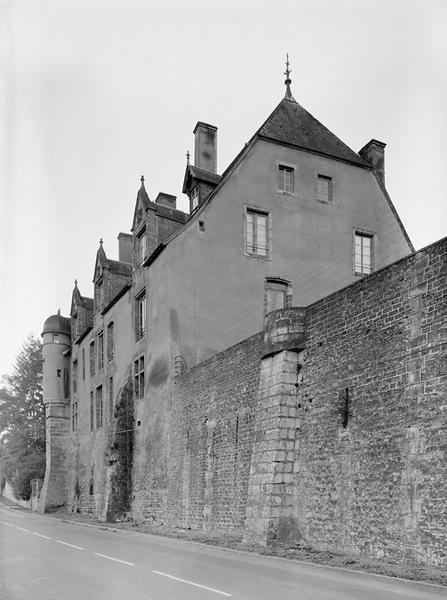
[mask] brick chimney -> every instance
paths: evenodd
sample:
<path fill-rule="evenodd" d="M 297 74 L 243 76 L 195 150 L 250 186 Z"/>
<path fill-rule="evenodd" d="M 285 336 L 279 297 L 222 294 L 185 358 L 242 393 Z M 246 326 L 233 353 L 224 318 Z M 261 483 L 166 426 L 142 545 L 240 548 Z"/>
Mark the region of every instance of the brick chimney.
<path fill-rule="evenodd" d="M 193 132 L 195 136 L 195 166 L 212 173 L 217 173 L 217 127 L 200 121 L 196 125 Z"/>
<path fill-rule="evenodd" d="M 133 238 L 132 234 L 122 233 L 122 232 L 118 234 L 119 250 L 119 262 L 133 263 Z"/>
<path fill-rule="evenodd" d="M 372 139 L 360 150 L 358 154 L 367 162 L 372 166 L 379 177 L 383 184 L 385 184 L 385 172 L 384 163 L 385 159 L 384 155 L 384 151 L 386 144 L 378 140 Z"/>

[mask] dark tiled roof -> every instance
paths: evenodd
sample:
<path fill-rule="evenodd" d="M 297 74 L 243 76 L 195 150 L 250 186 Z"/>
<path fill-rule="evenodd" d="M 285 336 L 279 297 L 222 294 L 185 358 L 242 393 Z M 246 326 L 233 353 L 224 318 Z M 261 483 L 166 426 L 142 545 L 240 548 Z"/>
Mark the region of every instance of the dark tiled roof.
<path fill-rule="evenodd" d="M 92 298 L 81 296 L 84 307 L 88 310 L 93 311 L 93 298 Z"/>
<path fill-rule="evenodd" d="M 150 208 L 156 211 L 156 212 L 160 217 L 177 222 L 184 223 L 187 221 L 189 215 L 180 210 L 168 207 L 169 206 L 154 203 L 150 202 Z"/>
<path fill-rule="evenodd" d="M 191 171 L 192 176 L 196 179 L 217 184 L 220 180 L 221 176 L 217 174 L 192 165 L 188 165 Z"/>
<path fill-rule="evenodd" d="M 106 263 L 109 268 L 113 274 L 117 274 L 122 275 L 131 276 L 132 271 L 132 267 L 130 264 L 110 259 L 106 259 Z"/>
<path fill-rule="evenodd" d="M 215 173 L 196 167 L 192 165 L 188 164 L 186 167 L 182 190 L 183 193 L 188 193 L 193 184 L 193 182 L 198 181 L 209 183 L 214 186 L 217 186 L 221 179 L 221 176 Z"/>
<path fill-rule="evenodd" d="M 330 156 L 363 166 L 370 166 L 366 162 L 295 101 L 284 99 L 279 104 L 267 120 L 258 131 L 257 135 L 274 141 L 281 142 Z"/>
<path fill-rule="evenodd" d="M 62 317 L 59 312 L 58 314 L 48 317 L 45 322 L 42 335 L 46 333 L 62 333 L 71 336 L 70 318 Z"/>

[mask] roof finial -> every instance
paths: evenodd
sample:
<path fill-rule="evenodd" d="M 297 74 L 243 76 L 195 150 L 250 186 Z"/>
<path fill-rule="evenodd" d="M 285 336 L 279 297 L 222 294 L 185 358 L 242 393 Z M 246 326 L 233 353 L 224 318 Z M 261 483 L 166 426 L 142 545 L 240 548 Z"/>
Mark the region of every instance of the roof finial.
<path fill-rule="evenodd" d="M 145 180 L 144 175 L 141 175 L 140 181 L 142 185 L 143 187 L 144 185 Z"/>
<path fill-rule="evenodd" d="M 190 163 L 190 154 L 189 149 L 186 153 L 187 163 L 188 166 Z"/>
<path fill-rule="evenodd" d="M 75 279 L 74 282 L 75 287 L 77 287 L 78 283 L 77 279 Z"/>
<path fill-rule="evenodd" d="M 292 101 L 295 101 L 291 92 L 290 86 L 291 82 L 290 75 L 292 70 L 290 69 L 290 65 L 288 57 L 288 54 L 286 54 L 286 70 L 283 75 L 286 75 L 285 86 L 286 84 L 286 89 L 285 98 Z"/>
<path fill-rule="evenodd" d="M 99 242 L 102 247 L 103 244 L 103 240 L 104 239 L 100 238 Z"/>
<path fill-rule="evenodd" d="M 61 310 L 62 309 L 58 308 L 57 315 L 60 316 L 61 314 Z"/>

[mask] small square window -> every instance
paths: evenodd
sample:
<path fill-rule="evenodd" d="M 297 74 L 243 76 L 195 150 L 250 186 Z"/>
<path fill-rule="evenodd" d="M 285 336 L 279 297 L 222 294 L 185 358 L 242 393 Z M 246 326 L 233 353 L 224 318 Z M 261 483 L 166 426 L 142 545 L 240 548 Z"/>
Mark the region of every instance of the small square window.
<path fill-rule="evenodd" d="M 332 178 L 322 175 L 318 175 L 317 182 L 317 200 L 321 202 L 328 203 L 332 203 Z"/>
<path fill-rule="evenodd" d="M 293 194 L 295 190 L 295 171 L 294 167 L 278 164 L 278 191 Z"/>

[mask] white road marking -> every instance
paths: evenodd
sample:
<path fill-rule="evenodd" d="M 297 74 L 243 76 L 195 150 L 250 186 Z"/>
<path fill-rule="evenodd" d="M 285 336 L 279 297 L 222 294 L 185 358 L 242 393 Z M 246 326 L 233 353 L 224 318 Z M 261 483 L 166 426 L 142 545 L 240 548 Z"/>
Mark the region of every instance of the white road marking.
<path fill-rule="evenodd" d="M 136 564 L 129 562 L 106 555 L 99 553 L 95 552 L 94 554 L 101 557 L 105 558 L 131 566 L 136 566 L 134 565 Z"/>
<path fill-rule="evenodd" d="M 51 539 L 50 537 L 36 532 L 31 532 L 35 535 L 46 539 Z"/>
<path fill-rule="evenodd" d="M 31 531 L 27 529 L 22 527 L 16 526 L 16 528 L 22 531 L 26 532 L 30 532 Z"/>
<path fill-rule="evenodd" d="M 228 597 L 232 597 L 232 594 L 203 585 L 179 578 L 160 571 L 152 570 L 153 573 L 181 582 L 197 587 L 203 589 Z"/>
<path fill-rule="evenodd" d="M 71 544 L 60 540 L 56 540 L 58 544 L 59 543 L 79 550 L 83 550 L 83 548 L 76 545 Z"/>
<path fill-rule="evenodd" d="M 11 527 L 16 527 L 12 524 L 7 522 L 4 522 L 4 524 Z"/>

